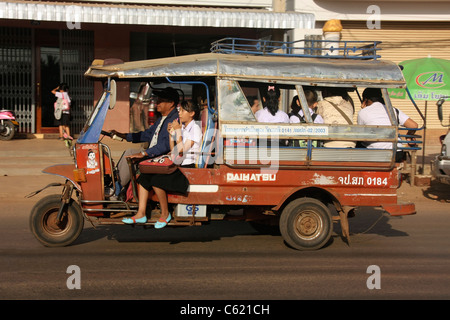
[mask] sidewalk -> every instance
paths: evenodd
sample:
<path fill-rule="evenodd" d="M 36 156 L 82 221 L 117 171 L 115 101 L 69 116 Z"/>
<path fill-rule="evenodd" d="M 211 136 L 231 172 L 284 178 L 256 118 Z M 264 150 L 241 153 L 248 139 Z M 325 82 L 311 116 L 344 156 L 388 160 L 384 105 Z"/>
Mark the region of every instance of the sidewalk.
<path fill-rule="evenodd" d="M 32 138 L 24 137 L 15 138 L 9 141 L 0 141 L 0 176 L 20 176 L 41 175 L 44 168 L 58 164 L 68 164 L 73 163 L 73 159 L 70 155 L 69 149 L 65 145 L 64 141 L 58 140 L 58 134 L 53 135 L 45 135 L 45 137 Z M 131 148 L 139 148 L 140 144 L 133 144 L 125 141 L 121 142 L 106 137 L 101 141 L 110 147 L 114 160 L 118 161 L 124 150 Z"/>

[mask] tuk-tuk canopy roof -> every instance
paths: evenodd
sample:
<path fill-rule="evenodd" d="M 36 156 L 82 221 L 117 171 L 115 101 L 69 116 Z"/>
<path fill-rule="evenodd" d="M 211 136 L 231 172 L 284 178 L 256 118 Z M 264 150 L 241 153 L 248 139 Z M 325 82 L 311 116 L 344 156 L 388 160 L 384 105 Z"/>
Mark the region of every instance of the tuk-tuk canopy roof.
<path fill-rule="evenodd" d="M 357 86 L 392 87 L 405 87 L 405 82 L 402 72 L 396 64 L 390 61 L 382 60 L 361 60 L 322 58 L 288 57 L 280 56 L 262 56 L 235 54 L 206 53 L 182 56 L 104 65 L 102 61 L 96 60 L 85 73 L 86 78 L 101 79 L 110 78 L 127 80 L 147 78 L 151 78 L 196 77 L 219 77 L 250 81 L 267 81 L 283 83 L 296 83 L 308 85 Z"/>

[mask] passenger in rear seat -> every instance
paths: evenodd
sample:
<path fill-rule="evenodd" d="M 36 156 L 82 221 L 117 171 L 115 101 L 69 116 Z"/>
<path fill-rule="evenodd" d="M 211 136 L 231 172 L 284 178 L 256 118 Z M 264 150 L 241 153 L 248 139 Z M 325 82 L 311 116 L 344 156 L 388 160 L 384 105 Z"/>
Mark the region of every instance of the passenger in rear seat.
<path fill-rule="evenodd" d="M 279 106 L 280 96 L 281 95 L 280 90 L 277 86 L 273 85 L 269 85 L 266 90 L 263 97 L 263 104 L 264 108 L 256 112 L 255 116 L 258 122 L 279 123 L 289 123 L 289 117 L 283 110 L 279 110 Z"/>
<path fill-rule="evenodd" d="M 159 200 L 161 211 L 161 215 L 154 227 L 158 229 L 165 227 L 172 218 L 168 209 L 168 205 L 167 192 L 186 193 L 190 183 L 180 170 L 177 170 L 170 174 L 141 174 L 138 179 L 139 199 L 139 207 L 136 215 L 130 218 L 126 218 L 122 220 L 125 224 L 147 223 L 146 209 L 150 191 L 154 191 Z M 171 137 L 170 144 L 172 157 L 177 164 L 181 164 L 181 167 L 195 167 L 195 162 L 200 150 L 200 146 L 202 137 L 202 132 L 199 124 L 196 120 L 199 115 L 199 109 L 197 105 L 189 102 L 183 101 L 179 112 L 179 118 L 169 124 L 167 129 Z"/>
<path fill-rule="evenodd" d="M 255 117 L 258 122 L 273 123 L 289 123 L 289 117 L 285 111 L 279 110 L 280 95 L 281 95 L 280 89 L 274 85 L 268 85 L 263 95 L 262 100 L 264 108 L 259 110 L 255 113 Z M 272 147 L 276 145 L 283 146 L 287 145 L 287 140 L 275 138 L 272 135 L 271 139 L 267 139 L 261 138 L 258 141 L 259 146 Z"/>
<path fill-rule="evenodd" d="M 361 109 L 358 114 L 357 121 L 359 125 L 367 125 L 390 126 L 391 124 L 386 108 L 381 89 L 377 88 L 366 88 L 363 92 L 362 96 L 363 100 L 361 107 Z M 412 135 L 415 133 L 414 129 L 418 128 L 418 124 L 407 115 L 395 107 L 394 109 L 397 125 L 412 129 L 407 132 L 407 135 Z M 393 147 L 392 143 L 383 141 L 379 142 L 368 142 L 362 143 L 362 146 L 371 149 L 392 149 Z M 397 150 L 396 157 L 396 162 L 401 162 L 406 159 L 405 153 L 401 150 Z M 398 143 L 398 147 L 402 146 Z"/>
<path fill-rule="evenodd" d="M 322 117 L 318 114 L 314 112 L 318 102 L 318 97 L 316 92 L 312 90 L 305 90 L 304 92 L 306 100 L 313 123 L 318 123 L 320 124 L 324 122 Z M 291 106 L 292 111 L 290 114 L 290 123 L 306 123 L 305 116 L 301 107 L 300 106 L 300 102 L 298 96 L 294 96 Z M 295 147 L 307 147 L 308 145 L 307 140 L 294 140 L 288 143 Z M 312 143 L 313 146 L 316 147 L 320 145 L 320 141 L 313 140 Z"/>
<path fill-rule="evenodd" d="M 347 91 L 343 88 L 327 87 L 322 92 L 323 100 L 318 102 L 317 113 L 323 117 L 324 123 L 328 124 L 347 125 L 353 125 L 353 121 L 354 107 L 353 102 Z M 331 148 L 354 148 L 357 143 L 353 141 L 324 141 L 324 147 Z"/>

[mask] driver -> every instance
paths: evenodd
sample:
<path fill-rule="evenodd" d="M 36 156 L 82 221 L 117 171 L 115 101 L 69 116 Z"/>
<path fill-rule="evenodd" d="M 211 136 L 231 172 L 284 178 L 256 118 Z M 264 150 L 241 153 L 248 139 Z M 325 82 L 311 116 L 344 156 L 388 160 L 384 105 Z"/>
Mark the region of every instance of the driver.
<path fill-rule="evenodd" d="M 136 149 L 127 149 L 120 159 L 117 166 L 119 178 L 119 185 L 116 189 L 117 194 L 125 188 L 130 181 L 131 177 L 126 158 L 141 158 L 148 157 L 152 158 L 160 155 L 167 154 L 170 150 L 169 134 L 167 128 L 168 124 L 178 118 L 177 106 L 179 101 L 179 96 L 177 91 L 173 87 L 168 87 L 161 90 L 156 89 L 152 92 L 157 96 L 156 109 L 162 116 L 151 126 L 147 130 L 135 133 L 121 133 L 111 129 L 110 133 L 124 139 L 129 142 L 138 143 L 149 142 L 148 148 L 144 150 Z"/>

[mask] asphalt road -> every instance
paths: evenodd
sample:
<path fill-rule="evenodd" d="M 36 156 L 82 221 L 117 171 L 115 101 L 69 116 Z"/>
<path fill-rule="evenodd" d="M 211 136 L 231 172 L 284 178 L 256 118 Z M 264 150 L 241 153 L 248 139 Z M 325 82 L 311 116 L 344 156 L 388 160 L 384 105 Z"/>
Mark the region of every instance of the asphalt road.
<path fill-rule="evenodd" d="M 332 241 L 325 248 L 310 252 L 297 251 L 287 247 L 277 231 L 261 233 L 245 222 L 216 222 L 200 227 L 167 228 L 160 230 L 126 226 L 105 226 L 94 228 L 87 223 L 78 240 L 72 246 L 61 248 L 46 248 L 36 241 L 29 230 L 28 218 L 31 208 L 38 199 L 59 189 L 50 189 L 30 199 L 23 198 L 27 194 L 57 180 L 55 177 L 36 173 L 34 167 L 18 159 L 24 157 L 33 162 L 32 158 L 20 153 L 16 157 L 11 153 L 0 158 L 0 165 L 7 163 L 11 167 L 0 176 L 0 299 L 113 300 L 192 300 L 198 301 L 219 300 L 231 300 L 378 299 L 450 299 L 450 186 L 436 185 L 421 188 L 404 185 L 399 191 L 400 199 L 416 203 L 417 215 L 401 217 L 390 217 L 378 209 L 368 208 L 360 209 L 350 221 L 351 241 L 350 246 L 341 239 L 339 226 L 335 225 Z M 55 148 L 54 162 L 69 157 L 52 145 L 47 148 L 49 153 Z M 21 176 L 13 167 L 21 161 L 25 167 L 27 174 Z M 174 313 L 183 312 L 178 304 Z M 38 153 L 34 160 L 40 162 Z"/>

